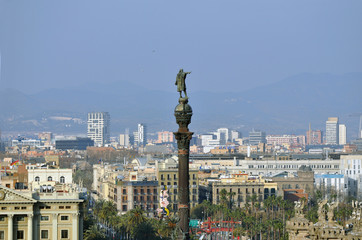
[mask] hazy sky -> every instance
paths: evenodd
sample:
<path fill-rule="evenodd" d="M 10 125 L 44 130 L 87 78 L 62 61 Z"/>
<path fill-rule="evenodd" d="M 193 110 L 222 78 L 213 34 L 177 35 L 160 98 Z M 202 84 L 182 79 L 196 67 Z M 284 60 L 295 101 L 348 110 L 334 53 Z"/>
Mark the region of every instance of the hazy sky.
<path fill-rule="evenodd" d="M 305 72 L 318 73 L 322 72 L 335 73 L 362 72 L 362 1 L 308 0 L 293 1 L 259 0 L 240 0 L 214 1 L 210 0 L 174 1 L 140 0 L 132 1 L 110 0 L 73 0 L 65 1 L 33 0 L 0 0 L 0 29 L 1 79 L 0 88 L 14 88 L 30 93 L 53 87 L 65 87 L 94 82 L 110 82 L 122 80 L 132 81 L 147 88 L 175 91 L 174 80 L 180 66 L 193 73 L 188 80 L 188 88 L 193 90 L 224 91 L 239 91 L 274 82 L 293 75 Z"/>

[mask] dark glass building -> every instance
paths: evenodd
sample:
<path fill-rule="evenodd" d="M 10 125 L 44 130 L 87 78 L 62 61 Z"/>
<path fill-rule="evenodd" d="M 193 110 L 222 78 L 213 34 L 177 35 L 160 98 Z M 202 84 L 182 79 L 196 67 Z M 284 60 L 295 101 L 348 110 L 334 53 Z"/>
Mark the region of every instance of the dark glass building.
<path fill-rule="evenodd" d="M 64 140 L 57 140 L 55 144 L 56 145 L 56 149 L 65 150 L 71 149 L 78 150 L 87 150 L 85 149 L 89 146 L 94 146 L 94 141 L 89 138 L 83 138 L 77 137 L 76 139 Z"/>

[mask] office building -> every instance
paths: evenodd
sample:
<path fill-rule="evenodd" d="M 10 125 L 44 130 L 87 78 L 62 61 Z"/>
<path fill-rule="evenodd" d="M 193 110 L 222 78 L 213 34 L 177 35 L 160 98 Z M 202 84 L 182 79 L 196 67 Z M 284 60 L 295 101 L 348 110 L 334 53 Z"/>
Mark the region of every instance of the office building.
<path fill-rule="evenodd" d="M 326 139 L 325 144 L 330 145 L 335 145 L 339 144 L 339 130 L 338 117 L 330 117 L 326 122 Z"/>
<path fill-rule="evenodd" d="M 347 133 L 346 126 L 345 124 L 339 124 L 339 145 L 344 145 L 348 142 L 346 141 L 347 135 L 346 137 Z"/>
<path fill-rule="evenodd" d="M 219 128 L 215 134 L 220 143 L 220 145 L 225 145 L 229 140 L 229 129 L 227 128 Z"/>
<path fill-rule="evenodd" d="M 65 150 L 69 150 L 71 149 L 76 150 L 87 150 L 85 149 L 89 146 L 94 146 L 94 142 L 92 139 L 88 138 L 83 138 L 77 137 L 73 139 L 56 140 L 55 143 L 56 149 Z"/>
<path fill-rule="evenodd" d="M 127 147 L 130 145 L 130 138 L 129 134 L 120 134 L 119 141 L 120 146 Z"/>
<path fill-rule="evenodd" d="M 136 132 L 133 132 L 134 140 L 134 144 L 138 146 L 145 146 L 147 143 L 147 128 L 145 124 L 140 123 L 139 125 L 138 123 L 138 127 Z"/>
<path fill-rule="evenodd" d="M 231 139 L 232 142 L 236 142 L 236 138 L 237 139 L 241 138 L 241 133 L 239 131 L 233 130 L 232 130 L 230 135 Z"/>
<path fill-rule="evenodd" d="M 103 146 L 108 143 L 110 142 L 110 116 L 108 112 L 91 112 L 93 113 L 88 113 L 88 130 L 87 134 L 89 138 L 91 138 L 94 142 L 95 146 Z"/>
<path fill-rule="evenodd" d="M 260 143 L 266 143 L 266 136 L 265 132 L 264 132 L 258 130 L 254 130 L 254 129 L 250 132 L 249 133 L 249 144 L 252 145 L 258 145 Z"/>

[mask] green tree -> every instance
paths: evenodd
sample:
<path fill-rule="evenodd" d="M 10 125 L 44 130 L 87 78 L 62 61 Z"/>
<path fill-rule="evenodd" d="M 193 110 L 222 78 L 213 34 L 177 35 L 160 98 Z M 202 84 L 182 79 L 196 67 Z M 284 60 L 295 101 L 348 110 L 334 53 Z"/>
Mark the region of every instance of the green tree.
<path fill-rule="evenodd" d="M 106 238 L 105 232 L 104 229 L 100 229 L 96 224 L 93 224 L 84 234 L 83 240 L 105 240 Z"/>

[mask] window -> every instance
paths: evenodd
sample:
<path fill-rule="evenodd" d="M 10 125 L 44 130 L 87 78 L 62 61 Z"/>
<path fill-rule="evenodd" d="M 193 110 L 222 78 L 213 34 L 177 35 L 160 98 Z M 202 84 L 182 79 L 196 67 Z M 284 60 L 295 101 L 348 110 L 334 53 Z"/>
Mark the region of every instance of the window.
<path fill-rule="evenodd" d="M 40 182 L 40 177 L 38 176 L 36 176 L 35 179 L 36 182 Z"/>
<path fill-rule="evenodd" d="M 62 176 L 60 178 L 60 183 L 65 183 L 65 178 L 66 177 Z"/>
<path fill-rule="evenodd" d="M 127 194 L 126 189 L 123 189 L 123 194 Z"/>
<path fill-rule="evenodd" d="M 70 217 L 66 215 L 62 215 L 61 218 L 62 221 L 67 221 L 69 218 Z"/>
<path fill-rule="evenodd" d="M 1 240 L 5 239 L 5 235 L 4 231 L 0 231 L 0 238 Z"/>
<path fill-rule="evenodd" d="M 127 205 L 122 205 L 122 211 L 127 211 Z"/>
<path fill-rule="evenodd" d="M 41 215 L 40 220 L 43 221 L 49 221 L 49 216 L 45 216 Z"/>
<path fill-rule="evenodd" d="M 18 221 L 24 221 L 25 219 L 25 217 L 23 216 L 17 216 L 16 219 Z"/>
<path fill-rule="evenodd" d="M 71 206 L 66 206 L 66 209 L 71 209 Z"/>
<path fill-rule="evenodd" d="M 1 210 L 6 210 L 8 208 L 6 207 L 1 207 Z"/>
<path fill-rule="evenodd" d="M 5 216 L 0 216 L 0 221 L 5 221 Z M 1 239 L 1 238 L 0 237 L 0 239 Z"/>
<path fill-rule="evenodd" d="M 17 233 L 17 239 L 24 239 L 24 231 L 22 230 L 18 230 Z"/>
<path fill-rule="evenodd" d="M 41 239 L 48 239 L 48 230 L 41 230 Z"/>
<path fill-rule="evenodd" d="M 59 209 L 64 209 L 64 206 L 59 206 Z"/>
<path fill-rule="evenodd" d="M 48 181 L 52 181 L 52 177 L 50 175 L 48 178 Z"/>
<path fill-rule="evenodd" d="M 161 174 L 161 180 L 164 180 L 163 174 Z"/>
<path fill-rule="evenodd" d="M 61 230 L 61 238 L 68 238 L 68 230 Z"/>

